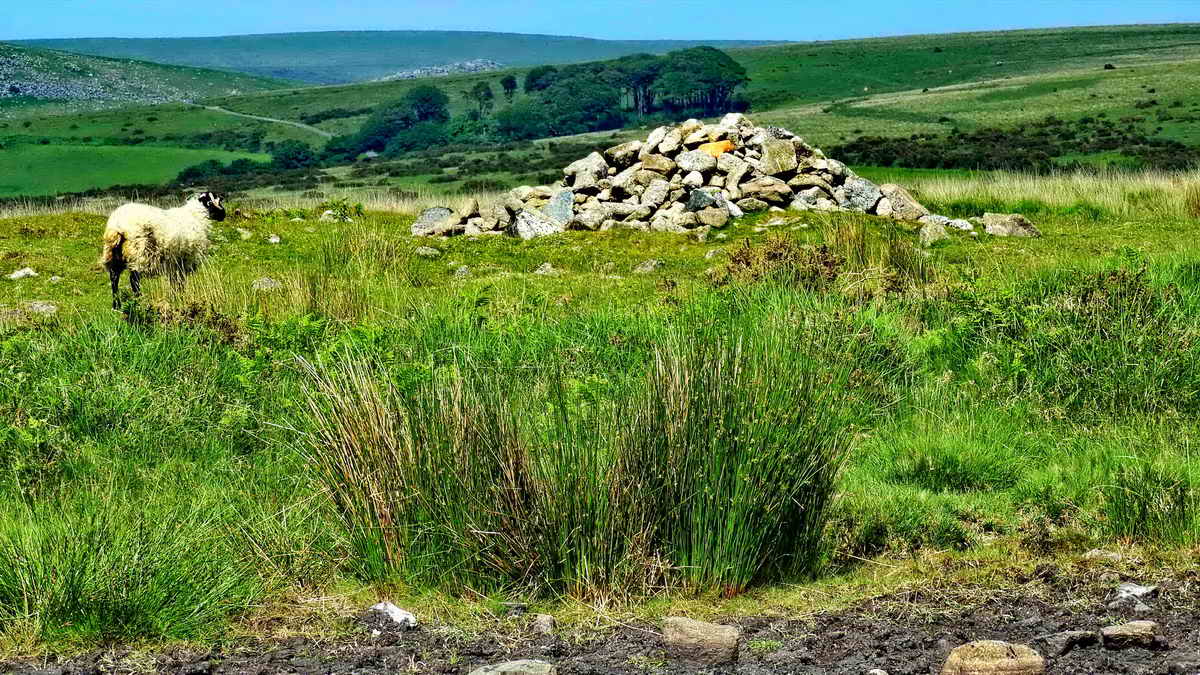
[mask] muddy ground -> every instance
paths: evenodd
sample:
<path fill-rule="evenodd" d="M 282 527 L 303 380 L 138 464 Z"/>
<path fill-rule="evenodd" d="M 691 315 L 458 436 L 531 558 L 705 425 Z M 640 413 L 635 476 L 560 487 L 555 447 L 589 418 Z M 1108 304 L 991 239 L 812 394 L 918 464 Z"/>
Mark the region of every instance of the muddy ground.
<path fill-rule="evenodd" d="M 469 640 L 434 626 L 400 631 L 373 615 L 357 618 L 355 636 L 332 642 L 298 639 L 196 653 L 177 653 L 133 658 L 117 652 L 99 652 L 65 662 L 15 663 L 0 665 L 0 672 L 65 674 L 70 673 L 159 672 L 186 675 L 213 673 L 431 673 L 466 674 L 478 666 L 525 658 L 546 660 L 558 666 L 560 673 L 671 674 L 681 673 L 794 674 L 865 673 L 878 667 L 891 675 L 939 673 L 951 648 L 976 639 L 994 639 L 1030 644 L 1047 657 L 1048 674 L 1200 674 L 1200 583 L 1187 577 L 1166 582 L 1149 610 L 1111 609 L 1103 592 L 1083 590 L 1079 581 L 1057 580 L 1052 569 L 1027 583 L 998 593 L 968 587 L 881 597 L 851 609 L 798 619 L 718 617 L 717 622 L 739 625 L 744 631 L 737 663 L 715 669 L 692 666 L 667 658 L 657 626 L 646 624 L 612 629 L 584 640 L 505 630 Z M 1078 648 L 1058 657 L 1038 637 L 1070 630 L 1093 630 L 1134 619 L 1149 619 L 1161 624 L 1160 637 L 1152 649 L 1109 650 L 1100 645 Z"/>

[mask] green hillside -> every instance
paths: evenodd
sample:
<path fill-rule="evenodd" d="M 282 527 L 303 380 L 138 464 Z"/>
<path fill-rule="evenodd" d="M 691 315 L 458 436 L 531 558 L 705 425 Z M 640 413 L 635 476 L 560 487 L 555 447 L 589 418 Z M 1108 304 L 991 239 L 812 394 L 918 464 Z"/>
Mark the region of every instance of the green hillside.
<path fill-rule="evenodd" d="M 832 148 L 865 135 L 901 137 L 1027 124 L 1055 115 L 1069 121 L 1102 117 L 1154 140 L 1200 144 L 1200 25 L 1112 27 L 908 37 L 760 47 L 729 51 L 747 70 L 751 81 L 746 90 L 756 121 L 788 127 L 821 147 Z M 179 104 L 64 116 L 27 116 L 23 120 L 0 121 L 0 143 L 127 144 L 261 151 L 271 142 L 296 139 L 320 148 L 328 137 L 357 131 L 373 106 L 393 102 L 418 85 L 431 82 L 449 94 L 451 113 L 461 115 L 474 107 L 467 94 L 480 81 L 498 90 L 502 72 L 440 78 L 265 91 L 206 99 L 203 104 L 232 112 L 309 125 L 304 128 Z M 440 180 L 437 189 L 457 189 L 443 174 L 503 183 L 528 176 L 531 169 L 493 173 L 473 163 L 483 155 L 459 154 L 461 161 L 437 166 L 425 156 L 372 175 L 373 184 L 410 189 L 427 185 L 432 177 Z M 596 145 L 614 142 L 611 133 L 581 139 Z M 1108 158 L 1094 155 L 1069 159 L 1106 164 Z M 641 136 L 645 129 L 631 129 L 619 136 Z M 556 171 L 557 165 L 537 166 L 537 172 Z M 498 98 L 496 113 L 509 104 Z M 343 181 L 345 170 L 331 172 Z"/>
<path fill-rule="evenodd" d="M 131 104 L 155 104 L 193 100 L 216 96 L 244 94 L 278 88 L 287 84 L 279 80 L 211 70 L 113 58 L 106 58 L 0 43 L 0 119 L 22 113 L 57 113 L 127 106 Z"/>
<path fill-rule="evenodd" d="M 124 39 L 69 39 L 29 41 L 24 44 L 81 53 L 211 68 L 324 84 L 374 80 L 401 71 L 485 58 L 515 67 L 609 59 L 636 53 L 660 53 L 700 45 L 730 47 L 767 42 L 711 41 L 613 41 L 574 37 L 481 32 L 439 31 L 364 31 L 271 34 L 202 38 Z"/>

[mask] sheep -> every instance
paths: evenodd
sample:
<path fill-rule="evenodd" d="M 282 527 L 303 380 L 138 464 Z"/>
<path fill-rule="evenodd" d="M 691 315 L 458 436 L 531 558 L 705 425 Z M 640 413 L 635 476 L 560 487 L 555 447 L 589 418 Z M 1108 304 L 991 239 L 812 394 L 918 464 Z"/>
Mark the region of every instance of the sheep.
<path fill-rule="evenodd" d="M 224 221 L 226 214 L 221 198 L 210 192 L 194 195 L 182 207 L 166 210 L 138 203 L 126 204 L 115 210 L 109 217 L 103 239 L 103 250 L 100 262 L 108 269 L 113 297 L 113 309 L 121 309 L 118 294 L 120 277 L 127 268 L 130 272 L 130 283 L 134 296 L 140 295 L 141 278 L 167 274 L 175 289 L 181 289 L 187 277 L 197 269 L 209 245 L 208 236 L 212 223 Z"/>

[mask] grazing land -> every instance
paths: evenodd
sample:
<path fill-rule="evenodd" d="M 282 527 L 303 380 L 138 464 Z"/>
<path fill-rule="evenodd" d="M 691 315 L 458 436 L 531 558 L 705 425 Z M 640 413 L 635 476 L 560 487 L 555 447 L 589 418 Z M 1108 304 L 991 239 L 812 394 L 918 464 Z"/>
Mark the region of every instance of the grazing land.
<path fill-rule="evenodd" d="M 1055 667 L 1166 668 L 1186 656 L 1188 593 L 1175 572 L 1200 540 L 1200 481 L 1195 462 L 1200 284 L 1193 236 L 1200 182 L 1194 174 L 1050 177 L 913 172 L 907 182 L 929 207 L 952 216 L 1016 210 L 1036 221 L 1043 239 L 957 238 L 921 253 L 910 230 L 866 215 L 796 213 L 745 218 L 705 241 L 668 234 L 579 232 L 525 242 L 499 237 L 425 242 L 406 235 L 416 203 L 372 204 L 350 224 L 318 221 L 327 204 L 260 201 L 235 205 L 245 216 L 218 227 L 213 257 L 182 294 L 155 280 L 145 301 L 111 312 L 105 275 L 94 262 L 104 205 L 62 213 L 10 210 L 0 222 L 0 259 L 7 268 L 33 267 L 41 276 L 0 283 L 5 471 L 0 489 L 0 550 L 21 564 L 0 569 L 0 635 L 10 656 L 83 650 L 117 642 L 152 648 L 222 639 L 236 669 L 238 643 L 277 659 L 391 659 L 429 638 L 417 659 L 429 667 L 530 654 L 527 629 L 502 603 L 520 602 L 559 615 L 569 647 L 539 652 L 618 672 L 664 659 L 658 639 L 632 640 L 666 613 L 740 622 L 752 633 L 747 663 L 795 660 L 813 624 L 776 620 L 802 614 L 823 625 L 870 625 L 886 616 L 921 626 L 913 663 L 938 661 L 936 641 L 1029 635 L 980 618 L 1001 606 L 1021 617 L 1060 612 L 1059 627 L 1094 630 L 1117 614 L 1102 603 L 1117 578 L 1170 587 L 1154 607 L 1176 649 L 1129 653 L 1081 650 Z M 394 637 L 398 651 L 381 653 L 355 617 L 379 598 L 389 598 L 432 622 L 451 621 L 460 637 Z M 778 490 L 744 489 L 704 462 L 714 456 L 746 478 L 769 474 L 814 509 L 780 538 L 769 523 Z M 497 478 L 520 481 L 534 503 L 501 500 Z M 949 596 L 972 618 L 964 624 L 941 612 Z M 830 665 L 848 656 L 832 648 L 808 656 Z M 1119 554 L 1123 563 L 1083 557 L 1097 547 Z M 419 452 L 413 473 L 390 452 Z M 607 638 L 613 625 L 635 626 L 618 644 Z M 659 542 L 652 550 L 629 549 L 639 534 Z M 39 301 L 58 307 L 50 318 L 33 310 Z M 342 651 L 326 651 L 330 639 L 349 641 Z M 686 476 L 688 497 L 670 492 Z M 271 642 L 300 634 L 316 642 Z M 481 652 L 472 640 L 504 646 Z"/>
<path fill-rule="evenodd" d="M 154 183 L 163 175 L 177 174 L 185 168 L 207 160 L 215 159 L 227 163 L 238 159 L 263 160 L 268 156 L 249 153 L 148 146 L 42 145 L 15 145 L 0 150 L 0 197 L 81 192 L 96 188 Z"/>

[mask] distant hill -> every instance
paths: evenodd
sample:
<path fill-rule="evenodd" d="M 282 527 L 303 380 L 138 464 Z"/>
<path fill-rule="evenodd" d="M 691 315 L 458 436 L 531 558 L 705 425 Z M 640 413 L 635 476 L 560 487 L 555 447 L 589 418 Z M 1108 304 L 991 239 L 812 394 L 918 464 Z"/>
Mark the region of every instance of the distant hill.
<path fill-rule="evenodd" d="M 6 111 L 30 108 L 60 111 L 82 111 L 137 104 L 153 104 L 189 101 L 217 96 L 244 95 L 288 86 L 287 82 L 233 73 L 120 59 L 99 57 L 0 43 L 0 116 Z"/>
<path fill-rule="evenodd" d="M 19 44 L 101 56 L 126 58 L 239 72 L 253 75 L 301 81 L 316 84 L 333 84 L 376 80 L 400 72 L 476 60 L 493 60 L 510 67 L 517 67 L 609 59 L 636 53 L 660 53 L 704 44 L 722 48 L 767 44 L 771 41 L 614 41 L 572 37 L 501 33 L 444 31 L 380 31 L 376 32 L 329 32 L 273 34 L 201 38 L 127 39 L 118 38 L 35 40 Z"/>

